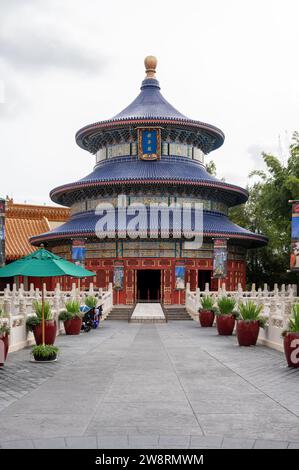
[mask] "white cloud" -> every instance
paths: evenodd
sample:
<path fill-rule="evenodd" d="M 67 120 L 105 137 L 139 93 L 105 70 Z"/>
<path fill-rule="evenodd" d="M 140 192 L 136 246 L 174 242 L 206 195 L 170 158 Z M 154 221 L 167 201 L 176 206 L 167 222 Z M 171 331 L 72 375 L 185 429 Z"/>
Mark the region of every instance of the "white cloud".
<path fill-rule="evenodd" d="M 2 194 L 12 194 L 21 201 L 49 202 L 48 193 L 55 186 L 81 178 L 91 170 L 95 158 L 77 147 L 74 141 L 74 133 L 85 124 L 114 116 L 135 98 L 144 75 L 143 59 L 148 53 L 158 56 L 158 76 L 164 96 L 179 110 L 192 118 L 208 122 L 221 128 L 227 136 L 223 147 L 210 155 L 216 163 L 219 176 L 235 184 L 246 185 L 248 173 L 259 165 L 258 155 L 254 155 L 253 149 L 278 149 L 278 137 L 288 131 L 290 136 L 298 127 L 299 89 L 298 80 L 299 64 L 296 59 L 299 34 L 297 24 L 299 5 L 296 0 L 252 1 L 188 0 L 183 3 L 177 0 L 154 0 L 149 4 L 135 0 L 102 2 L 98 0 L 52 0 L 21 2 L 11 1 L 1 2 L 1 48 L 0 79 L 4 79 L 7 98 L 0 108 L 0 151 L 2 166 Z"/>

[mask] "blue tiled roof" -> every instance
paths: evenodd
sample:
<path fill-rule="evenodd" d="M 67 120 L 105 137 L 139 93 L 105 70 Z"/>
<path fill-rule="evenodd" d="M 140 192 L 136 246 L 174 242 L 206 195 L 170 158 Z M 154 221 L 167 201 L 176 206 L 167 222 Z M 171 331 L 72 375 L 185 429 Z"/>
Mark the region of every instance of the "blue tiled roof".
<path fill-rule="evenodd" d="M 91 173 L 80 180 L 80 182 L 91 181 L 135 180 L 147 180 L 152 179 L 167 180 L 172 179 L 179 180 L 202 181 L 220 181 L 207 172 L 203 165 L 193 162 L 186 158 L 175 159 L 171 157 L 165 157 L 160 160 L 150 161 L 140 160 L 136 158 L 118 158 L 105 161 L 101 164 Z"/>
<path fill-rule="evenodd" d="M 181 113 L 166 100 L 161 93 L 159 83 L 156 79 L 151 79 L 147 78 L 142 83 L 141 90 L 139 94 L 132 103 L 119 113 L 110 119 L 93 123 L 83 127 L 76 134 L 76 140 L 79 146 L 94 153 L 95 153 L 93 138 L 100 139 L 101 132 L 110 131 L 115 127 L 132 126 L 135 122 L 144 125 L 171 125 L 186 129 L 190 127 L 195 132 L 202 132 L 209 141 L 207 152 L 217 148 L 223 144 L 224 138 L 223 132 L 215 126 L 199 121 L 191 119 Z"/>
<path fill-rule="evenodd" d="M 154 79 L 145 79 L 142 84 L 140 93 L 133 102 L 122 111 L 112 118 L 112 120 L 124 119 L 147 118 L 163 118 L 189 120 L 186 116 L 182 114 L 177 110 L 164 98 L 160 92 L 160 88 L 158 80 Z"/>
<path fill-rule="evenodd" d="M 236 203 L 244 203 L 247 199 L 247 191 L 237 186 L 228 184 L 219 180 L 207 172 L 204 166 L 189 159 L 181 157 L 177 159 L 173 157 L 164 157 L 160 160 L 152 161 L 146 161 L 131 157 L 122 157 L 120 158 L 114 158 L 103 162 L 95 168 L 93 172 L 75 183 L 62 186 L 54 189 L 51 193 L 51 197 L 55 202 L 59 202 L 59 193 L 63 193 L 80 188 L 80 185 L 88 183 L 92 184 L 97 183 L 120 181 L 157 181 L 190 182 L 208 184 L 221 188 L 225 191 L 232 191 L 236 196 Z"/>
<path fill-rule="evenodd" d="M 246 239 L 253 245 L 262 245 L 266 244 L 266 238 L 260 235 L 255 234 L 235 224 L 226 216 L 219 213 L 207 211 L 203 211 L 203 232 L 205 236 L 231 236 L 234 238 Z M 43 239 L 48 240 L 61 236 L 70 237 L 77 234 L 83 236 L 87 233 L 89 237 L 96 234 L 96 223 L 101 219 L 101 215 L 97 215 L 92 211 L 90 212 L 82 213 L 72 217 L 69 221 L 47 233 L 32 238 L 31 241 L 39 242 Z M 159 216 L 157 223 L 150 218 L 148 209 L 140 218 L 141 222 L 139 227 L 139 231 L 146 230 L 150 227 L 154 231 L 163 229 L 163 224 Z M 182 218 L 181 211 L 179 217 L 173 217 L 173 212 L 170 212 L 170 233 L 182 230 Z M 114 224 L 114 211 L 109 219 L 109 230 L 113 232 L 123 229 L 118 224 L 117 216 Z M 192 209 L 191 226 L 193 232 L 195 225 L 194 211 Z M 127 215 L 127 226 L 137 213 L 133 215 Z"/>

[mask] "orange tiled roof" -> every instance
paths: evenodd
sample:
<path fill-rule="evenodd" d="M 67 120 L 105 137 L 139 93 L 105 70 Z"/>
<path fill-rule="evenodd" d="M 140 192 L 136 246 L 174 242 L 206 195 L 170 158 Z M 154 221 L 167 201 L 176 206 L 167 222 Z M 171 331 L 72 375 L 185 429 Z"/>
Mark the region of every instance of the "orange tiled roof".
<path fill-rule="evenodd" d="M 14 260 L 27 255 L 38 249 L 29 243 L 29 237 L 48 231 L 50 228 L 47 219 L 44 217 L 32 220 L 23 218 L 13 218 L 7 217 L 5 223 L 5 250 L 6 260 Z"/>
<path fill-rule="evenodd" d="M 54 206 L 45 206 L 41 205 L 21 204 L 15 203 L 10 198 L 6 202 L 6 218 L 29 219 L 40 219 L 45 216 L 49 221 L 56 221 L 65 222 L 69 218 L 70 214 L 70 210 L 69 208 Z"/>

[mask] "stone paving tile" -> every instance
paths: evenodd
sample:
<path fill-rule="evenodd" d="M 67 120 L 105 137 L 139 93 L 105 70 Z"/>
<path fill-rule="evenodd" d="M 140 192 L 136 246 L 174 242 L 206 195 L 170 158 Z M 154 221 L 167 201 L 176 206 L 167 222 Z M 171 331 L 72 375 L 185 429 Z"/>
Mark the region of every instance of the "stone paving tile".
<path fill-rule="evenodd" d="M 299 441 L 298 443 L 292 442 L 290 442 L 288 446 L 288 449 L 299 449 Z"/>
<path fill-rule="evenodd" d="M 27 440 L 23 439 L 25 440 L 15 440 L 11 441 L 3 442 L 0 447 L 4 449 L 34 449 L 34 445 L 32 440 Z"/>
<path fill-rule="evenodd" d="M 299 442 L 298 370 L 291 370 L 286 367 L 283 354 L 261 346 L 254 348 L 239 348 L 235 337 L 218 337 L 214 328 L 201 330 L 195 322 L 170 322 L 166 324 L 129 324 L 125 322 L 108 322 L 101 329 L 76 337 L 59 336 L 56 342 L 62 352 L 56 364 L 37 364 L 29 362 L 30 350 L 26 349 L 9 355 L 5 367 L 0 369 L 0 441 L 3 445 L 27 445 L 31 437 L 36 445 L 53 446 L 69 446 L 86 445 L 97 445 L 101 448 L 113 446 L 127 448 L 136 445 L 157 448 L 175 448 L 189 444 L 190 448 L 202 448 L 226 446 L 265 446 L 280 445 L 295 448 Z M 85 412 L 82 399 L 88 395 L 90 399 L 89 409 Z"/>
<path fill-rule="evenodd" d="M 128 435 L 118 435 L 120 436 L 114 435 L 110 435 L 112 436 L 98 436 L 98 448 L 107 449 L 127 448 L 129 444 L 128 437 Z"/>
<path fill-rule="evenodd" d="M 34 447 L 37 449 L 65 449 L 66 447 L 66 443 L 64 438 L 47 438 L 42 439 L 33 439 Z"/>
<path fill-rule="evenodd" d="M 65 439 L 66 443 L 66 448 L 69 449 L 96 449 L 98 448 L 98 444 L 96 436 L 92 437 L 93 436 L 82 436 L 78 437 L 69 437 Z"/>
<path fill-rule="evenodd" d="M 229 449 L 252 449 L 255 443 L 255 439 L 246 439 L 228 438 L 223 438 L 222 448 Z"/>
<path fill-rule="evenodd" d="M 144 435 L 140 436 L 136 435 L 129 435 L 128 437 L 129 445 L 136 446 L 134 447 L 139 448 L 141 446 L 155 445 L 156 446 L 158 445 L 159 437 L 159 435 Z"/>
<path fill-rule="evenodd" d="M 288 444 L 290 444 L 286 441 L 283 441 L 267 440 L 260 439 L 256 441 L 254 445 L 254 449 L 284 449 L 288 448 Z"/>
<path fill-rule="evenodd" d="M 221 448 L 223 440 L 224 439 L 220 436 L 191 436 L 190 443 L 190 447 L 194 448 L 199 447 L 204 447 L 209 448 L 207 447 L 217 448 Z"/>
<path fill-rule="evenodd" d="M 167 435 L 160 435 L 159 440 L 159 446 L 162 448 L 187 448 L 190 444 L 190 436 L 186 435 L 187 436 L 181 435 L 175 435 L 171 436 Z"/>

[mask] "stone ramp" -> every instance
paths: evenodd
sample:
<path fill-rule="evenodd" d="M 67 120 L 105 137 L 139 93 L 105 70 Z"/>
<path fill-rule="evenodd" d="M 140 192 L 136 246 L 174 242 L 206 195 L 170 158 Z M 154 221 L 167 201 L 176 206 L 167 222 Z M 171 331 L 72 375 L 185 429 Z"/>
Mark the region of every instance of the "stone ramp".
<path fill-rule="evenodd" d="M 160 303 L 137 303 L 130 320 L 131 322 L 140 323 L 162 323 L 166 322 L 166 319 L 162 307 Z"/>

